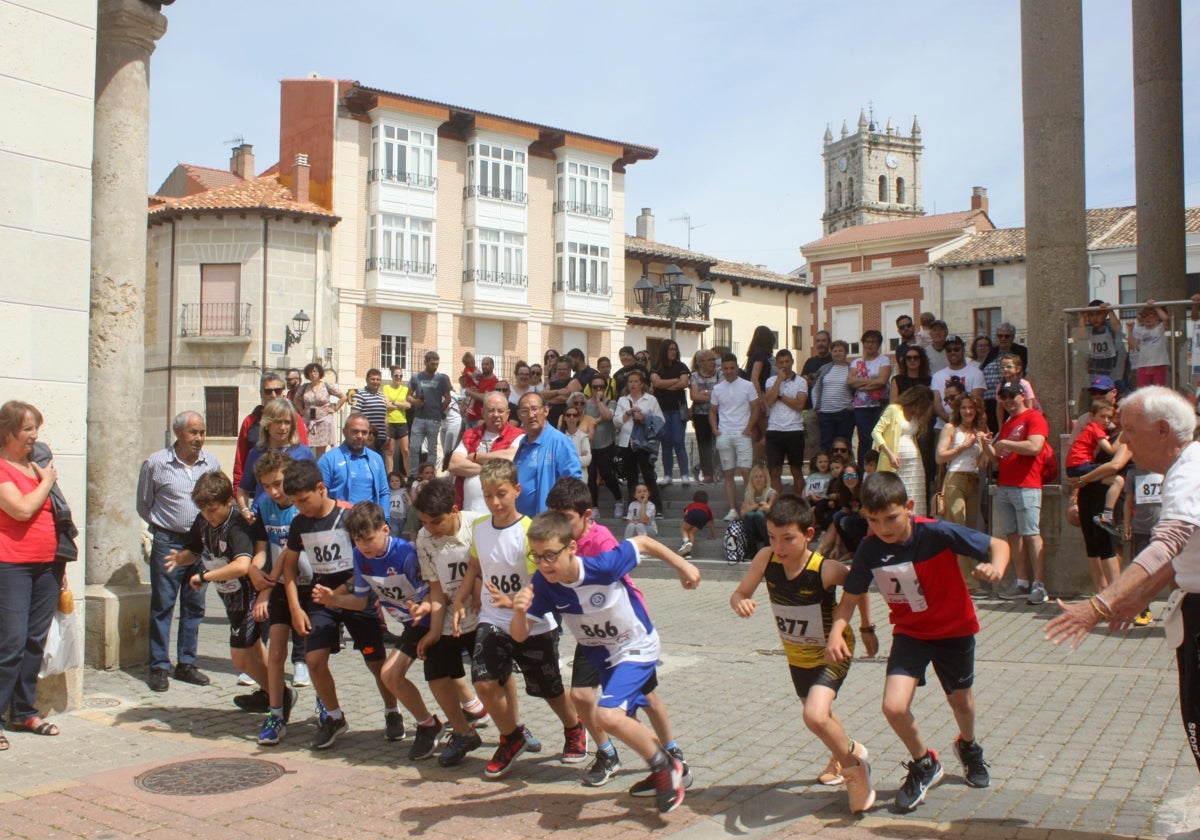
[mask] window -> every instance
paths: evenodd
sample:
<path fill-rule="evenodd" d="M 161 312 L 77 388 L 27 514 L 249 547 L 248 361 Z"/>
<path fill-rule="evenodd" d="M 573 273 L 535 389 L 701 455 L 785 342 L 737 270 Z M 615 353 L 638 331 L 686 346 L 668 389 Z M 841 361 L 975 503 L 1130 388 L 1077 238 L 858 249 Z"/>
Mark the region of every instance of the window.
<path fill-rule="evenodd" d="M 468 185 L 465 193 L 467 197 L 477 195 L 525 204 L 527 197 L 525 182 L 526 164 L 526 151 L 486 143 L 473 143 L 468 145 Z"/>
<path fill-rule="evenodd" d="M 850 356 L 857 356 L 861 351 L 860 337 L 863 331 L 862 326 L 862 305 L 832 307 L 831 314 L 832 327 L 831 331 L 833 339 L 846 341 L 850 346 Z"/>
<path fill-rule="evenodd" d="M 609 275 L 609 263 L 610 249 L 606 246 L 570 242 L 565 244 L 560 242 L 556 244 L 556 291 L 584 292 L 589 294 L 606 296 L 610 294 Z"/>
<path fill-rule="evenodd" d="M 205 416 L 206 432 L 209 437 L 236 437 L 238 433 L 238 399 L 239 389 L 235 386 L 205 386 Z"/>
<path fill-rule="evenodd" d="M 467 229 L 466 240 L 466 279 L 500 285 L 527 286 L 527 278 L 524 267 L 525 235 L 482 228 Z"/>
<path fill-rule="evenodd" d="M 978 283 L 979 287 L 994 287 L 994 269 L 980 269 L 978 273 Z"/>
<path fill-rule="evenodd" d="M 1118 282 L 1119 295 L 1118 304 L 1123 305 L 1138 303 L 1137 274 L 1128 274 L 1126 275 L 1119 275 Z M 1119 317 L 1126 320 L 1131 320 L 1137 317 L 1137 309 L 1129 309 L 1120 311 Z"/>
<path fill-rule="evenodd" d="M 379 214 L 369 217 L 368 252 L 369 256 L 367 269 L 426 275 L 434 275 L 436 267 L 433 262 L 433 240 L 434 224 L 432 220 L 422 219 L 390 214 Z"/>
<path fill-rule="evenodd" d="M 732 348 L 733 321 L 728 319 L 713 319 L 713 339 L 712 346 L 715 351 L 722 352 L 730 352 Z"/>
<path fill-rule="evenodd" d="M 377 124 L 372 127 L 372 167 L 369 173 L 369 180 L 404 183 L 413 186 L 430 187 L 437 186 L 434 171 L 435 136 L 433 132 L 417 130 L 389 124 Z"/>
<path fill-rule="evenodd" d="M 974 335 L 985 335 L 994 339 L 995 329 L 1001 322 L 1001 307 L 996 307 L 973 309 L 974 321 Z"/>
<path fill-rule="evenodd" d="M 833 207 L 836 209 L 842 207 L 843 197 L 842 185 L 840 181 L 835 185 Z"/>
<path fill-rule="evenodd" d="M 609 197 L 611 174 L 609 168 L 568 161 L 564 162 L 560 161 L 557 165 L 555 212 L 569 212 L 606 218 L 612 218 L 612 210 L 609 204 Z"/>
<path fill-rule="evenodd" d="M 885 203 L 889 202 L 889 194 L 888 179 L 886 175 L 880 175 L 878 181 L 879 201 Z"/>
<path fill-rule="evenodd" d="M 881 330 L 884 334 L 885 342 L 884 346 L 885 352 L 894 353 L 900 342 L 899 331 L 895 322 L 902 317 L 912 319 L 913 301 L 909 300 L 896 300 L 883 302 L 880 308 Z"/>
<path fill-rule="evenodd" d="M 498 376 L 503 378 L 504 362 L 504 322 L 496 321 L 477 320 L 474 331 L 476 364 L 482 365 L 484 357 L 491 357 Z"/>
<path fill-rule="evenodd" d="M 901 204 L 907 203 L 906 202 L 905 180 L 901 177 L 896 178 L 896 203 Z"/>
<path fill-rule="evenodd" d="M 241 263 L 227 264 L 201 264 L 200 317 L 199 334 L 213 336 L 224 335 L 231 336 L 241 334 L 239 294 Z"/>
<path fill-rule="evenodd" d="M 399 364 L 406 372 L 411 372 L 412 368 L 408 356 L 412 326 L 412 319 L 409 313 L 385 310 L 380 312 L 380 349 L 379 366 L 384 372 L 385 381 L 390 381 L 390 376 L 386 371 L 393 365 Z"/>
<path fill-rule="evenodd" d="M 796 356 L 799 356 L 802 352 L 804 344 L 803 341 L 803 326 L 792 326 L 792 340 L 791 349 Z"/>

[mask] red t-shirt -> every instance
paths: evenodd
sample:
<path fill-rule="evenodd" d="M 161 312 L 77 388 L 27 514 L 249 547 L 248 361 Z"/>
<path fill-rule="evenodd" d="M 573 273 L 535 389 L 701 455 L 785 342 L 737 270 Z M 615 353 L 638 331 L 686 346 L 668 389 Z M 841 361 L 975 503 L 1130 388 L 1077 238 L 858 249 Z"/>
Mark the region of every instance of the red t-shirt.
<path fill-rule="evenodd" d="M 15 563 L 53 563 L 57 548 L 57 537 L 51 502 L 48 496 L 40 510 L 28 520 L 22 523 L 0 509 L 0 562 Z M 22 495 L 27 495 L 37 488 L 41 482 L 24 474 L 7 461 L 0 459 L 0 483 L 12 482 Z"/>
<path fill-rule="evenodd" d="M 1076 467 L 1094 461 L 1098 444 L 1102 440 L 1106 440 L 1108 435 L 1107 429 L 1102 424 L 1090 421 L 1069 448 L 1065 464 L 1067 468 Z"/>
<path fill-rule="evenodd" d="M 472 387 L 476 390 L 486 393 L 495 390 L 499 380 L 495 375 L 490 376 L 480 376 Z M 471 398 L 468 403 L 467 410 L 466 419 L 473 421 L 482 420 L 482 410 L 483 400 Z"/>
<path fill-rule="evenodd" d="M 1009 451 L 998 452 L 998 485 L 1025 488 L 1041 489 L 1043 485 L 1041 474 L 1040 453 L 1036 455 L 1018 455 Z M 1047 421 L 1041 413 L 1033 409 L 1028 409 L 1020 414 L 1009 418 L 1003 426 L 997 440 L 1024 441 L 1033 436 L 1039 435 L 1048 440 L 1049 430 Z"/>

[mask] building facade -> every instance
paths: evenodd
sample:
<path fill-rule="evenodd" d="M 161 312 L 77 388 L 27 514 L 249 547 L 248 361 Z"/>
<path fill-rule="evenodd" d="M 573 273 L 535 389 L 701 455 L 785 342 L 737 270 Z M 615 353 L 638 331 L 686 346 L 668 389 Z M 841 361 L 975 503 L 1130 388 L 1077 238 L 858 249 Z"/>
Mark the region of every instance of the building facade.
<path fill-rule="evenodd" d="M 872 118 L 860 111 L 856 132 L 852 135 L 843 121 L 839 139 L 835 141 L 828 125 L 823 138 L 823 157 L 825 189 L 825 210 L 822 217 L 823 232 L 827 235 L 849 227 L 923 216 L 921 178 L 922 132 L 915 116 L 909 137 L 901 136 L 890 117 L 881 132 Z"/>

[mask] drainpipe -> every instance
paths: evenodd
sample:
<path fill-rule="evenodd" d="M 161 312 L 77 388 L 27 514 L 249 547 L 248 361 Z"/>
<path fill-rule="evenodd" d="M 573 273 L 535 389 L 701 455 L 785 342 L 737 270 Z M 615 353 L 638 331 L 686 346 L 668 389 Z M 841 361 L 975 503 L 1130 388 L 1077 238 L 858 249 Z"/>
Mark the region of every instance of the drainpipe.
<path fill-rule="evenodd" d="M 263 218 L 262 243 L 262 279 L 261 302 L 261 371 L 265 374 L 270 368 L 267 355 L 268 347 L 268 318 L 267 297 L 268 275 L 268 228 L 269 220 L 265 214 Z"/>
<path fill-rule="evenodd" d="M 170 445 L 172 434 L 171 429 L 173 418 L 174 372 L 173 367 L 175 336 L 176 276 L 176 249 L 177 219 L 171 219 L 171 235 L 169 277 L 169 297 L 167 347 L 168 356 L 167 365 L 166 423 L 167 428 L 164 432 L 164 447 Z"/>

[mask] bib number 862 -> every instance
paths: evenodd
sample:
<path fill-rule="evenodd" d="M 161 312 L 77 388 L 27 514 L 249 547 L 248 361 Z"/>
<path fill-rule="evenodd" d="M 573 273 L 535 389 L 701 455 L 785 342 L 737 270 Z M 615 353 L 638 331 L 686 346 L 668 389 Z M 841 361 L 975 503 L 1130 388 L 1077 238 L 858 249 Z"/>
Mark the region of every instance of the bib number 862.
<path fill-rule="evenodd" d="M 508 594 L 514 594 L 521 589 L 521 583 L 520 576 L 516 573 L 506 576 L 491 576 L 491 583 L 503 593 Z"/>

